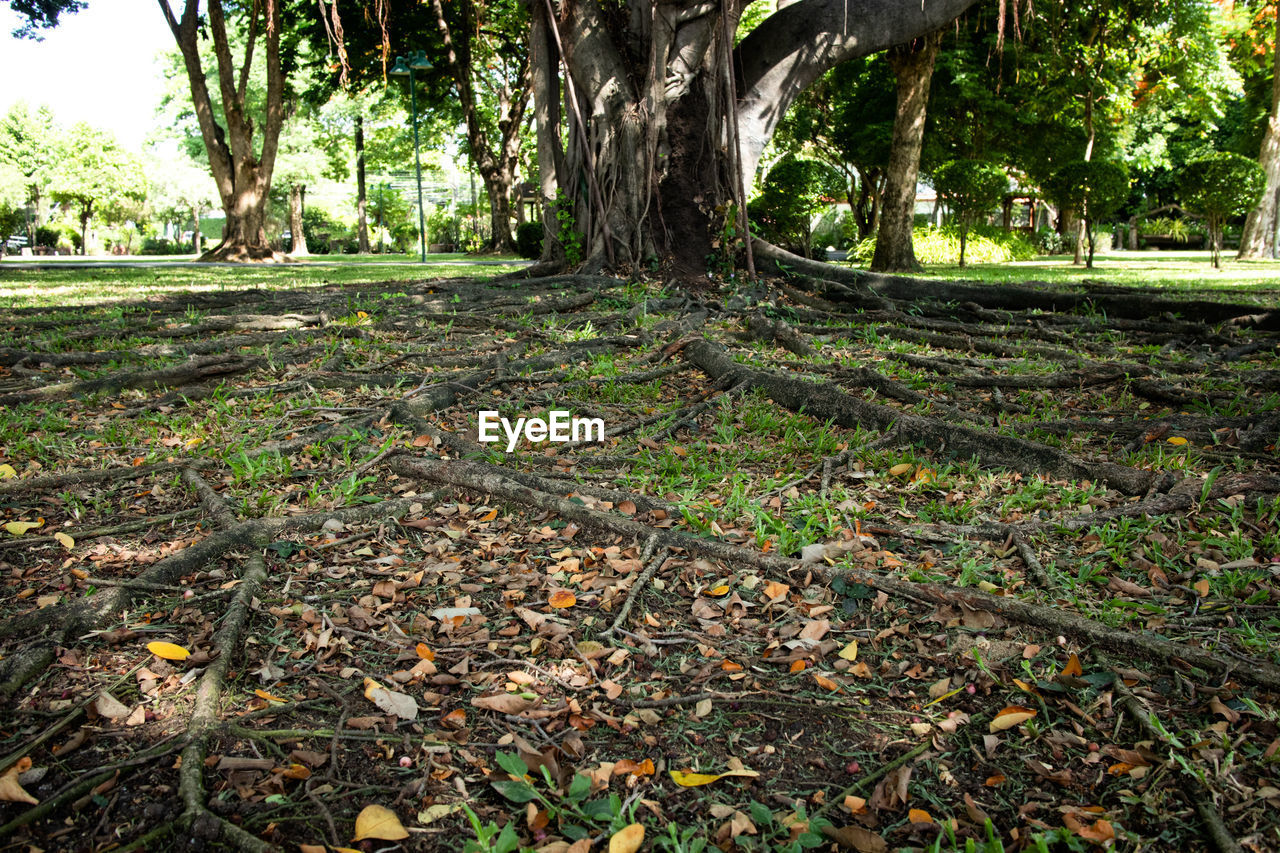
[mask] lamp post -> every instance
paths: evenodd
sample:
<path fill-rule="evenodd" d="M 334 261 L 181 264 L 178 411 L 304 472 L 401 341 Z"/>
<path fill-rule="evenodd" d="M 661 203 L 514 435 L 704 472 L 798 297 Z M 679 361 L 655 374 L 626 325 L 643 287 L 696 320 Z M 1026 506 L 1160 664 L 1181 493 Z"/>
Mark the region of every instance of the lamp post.
<path fill-rule="evenodd" d="M 424 264 L 426 259 L 425 226 L 425 216 L 423 204 L 419 142 L 418 120 L 416 102 L 416 90 L 413 71 L 424 71 L 431 70 L 433 66 L 426 57 L 424 51 L 418 50 L 408 58 L 399 55 L 389 72 L 391 76 L 408 77 L 411 96 L 411 113 L 414 135 L 414 146 L 420 233 L 420 259 Z"/>

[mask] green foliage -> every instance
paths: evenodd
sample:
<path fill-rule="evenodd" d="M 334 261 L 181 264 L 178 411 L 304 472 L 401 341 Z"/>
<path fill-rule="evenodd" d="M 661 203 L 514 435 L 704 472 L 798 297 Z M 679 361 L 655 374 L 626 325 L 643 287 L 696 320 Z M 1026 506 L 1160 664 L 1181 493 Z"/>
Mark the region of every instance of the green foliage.
<path fill-rule="evenodd" d="M 521 256 L 527 259 L 538 259 L 541 255 L 544 238 L 544 225 L 540 222 L 526 222 L 518 226 L 516 233 L 516 244 L 517 250 Z"/>
<path fill-rule="evenodd" d="M 1182 174 L 1183 196 L 1187 207 L 1207 217 L 1222 220 L 1247 213 L 1258 201 L 1266 187 L 1266 174 L 1256 161 L 1236 154 L 1221 152 L 1202 157 L 1188 164 Z"/>
<path fill-rule="evenodd" d="M 966 238 L 966 258 L 968 262 L 985 263 L 1004 263 L 1031 259 L 1037 255 L 1037 247 L 1021 232 L 1007 232 L 1000 228 L 982 226 L 971 229 Z M 940 227 L 913 228 L 913 244 L 917 258 L 923 264 L 956 265 L 960 258 L 960 230 L 951 225 Z M 874 254 L 875 237 L 862 240 L 851 253 L 851 259 L 864 264 L 870 263 Z"/>
<path fill-rule="evenodd" d="M 1198 159 L 1188 164 L 1181 175 L 1184 200 L 1187 207 L 1205 216 L 1209 225 L 1213 266 L 1220 266 L 1219 254 L 1222 242 L 1222 228 L 1226 219 L 1242 215 L 1249 211 L 1261 197 L 1266 188 L 1266 174 L 1257 162 L 1237 154 L 1218 152 Z"/>
<path fill-rule="evenodd" d="M 12 234 L 19 230 L 25 219 L 25 203 L 27 196 L 25 178 L 15 166 L 0 162 L 0 254 L 3 254 L 7 241 Z"/>
<path fill-rule="evenodd" d="M 96 216 L 105 220 L 117 222 L 141 216 L 141 204 L 146 196 L 146 180 L 142 166 L 134 156 L 121 147 L 111 134 L 91 127 L 84 123 L 79 123 L 71 129 L 67 143 L 75 155 L 63 159 L 54 169 L 50 185 L 53 199 L 75 208 L 81 223 L 82 236 L 87 230 L 89 221 Z"/>
<path fill-rule="evenodd" d="M 354 253 L 357 249 L 354 232 L 347 226 L 335 220 L 328 212 L 312 204 L 304 209 L 302 219 L 304 235 L 309 251 L 314 254 L 330 254 L 333 250 L 333 242 L 338 241 L 338 253 Z"/>
<path fill-rule="evenodd" d="M 967 234 L 970 227 L 999 205 L 1008 189 L 1008 179 L 1003 169 L 994 163 L 971 159 L 949 161 L 933 172 L 934 187 L 954 212 L 959 225 L 960 237 L 959 265 L 964 266 Z"/>
<path fill-rule="evenodd" d="M 832 167 L 820 161 L 788 155 L 770 170 L 762 185 L 760 194 L 747 206 L 754 229 L 765 239 L 807 255 L 813 250 L 811 225 L 813 215 L 844 194 L 845 180 Z"/>
<path fill-rule="evenodd" d="M 573 841 L 599 835 L 610 836 L 635 821 L 635 804 L 625 805 L 614 792 L 591 799 L 592 785 L 590 777 L 576 773 L 566 789 L 556 785 L 545 765 L 539 767 L 541 778 L 534 778 L 518 754 L 498 752 L 494 760 L 512 778 L 500 779 L 501 773 L 489 784 L 507 800 L 520 806 L 533 801 L 556 824 L 559 832 Z M 496 826 L 484 828 L 491 838 L 506 832 L 509 824 L 498 833 Z M 471 850 L 486 850 L 491 848 L 468 846 Z M 472 820 L 473 830 L 477 830 L 477 820 Z M 477 831 L 477 841 L 485 843 Z"/>
<path fill-rule="evenodd" d="M 573 213 L 571 203 L 561 188 L 557 193 L 554 213 L 559 226 L 557 238 L 563 248 L 566 260 L 571 267 L 581 262 L 584 256 L 583 249 L 582 236 L 577 228 L 576 218 Z"/>
<path fill-rule="evenodd" d="M 1128 197 L 1128 172 L 1123 164 L 1113 160 L 1100 159 L 1091 161 L 1078 160 L 1067 163 L 1058 170 L 1047 183 L 1046 190 L 1062 206 L 1079 212 L 1086 221 L 1090 223 L 1105 219 L 1115 213 Z"/>

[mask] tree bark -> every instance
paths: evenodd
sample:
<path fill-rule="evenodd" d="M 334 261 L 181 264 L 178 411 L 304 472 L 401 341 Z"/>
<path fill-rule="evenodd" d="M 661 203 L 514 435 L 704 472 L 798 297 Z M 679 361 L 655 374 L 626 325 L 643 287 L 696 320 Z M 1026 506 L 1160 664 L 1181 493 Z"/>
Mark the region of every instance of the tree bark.
<path fill-rule="evenodd" d="M 358 254 L 370 254 L 370 246 L 367 219 L 367 198 L 364 125 L 363 115 L 357 115 L 355 123 L 355 146 L 357 189 L 357 228 Z"/>
<path fill-rule="evenodd" d="M 1266 189 L 1257 206 L 1248 214 L 1242 234 L 1238 259 L 1256 259 L 1280 257 L 1277 232 L 1280 227 L 1280 14 L 1278 14 L 1274 36 L 1276 41 L 1273 62 L 1273 83 L 1270 109 L 1259 156 L 1259 162 L 1266 174 Z"/>
<path fill-rule="evenodd" d="M 705 287 L 707 256 L 732 204 L 741 204 L 738 174 L 754 175 L 766 143 L 795 97 L 836 63 L 909 41 L 923 33 L 938 30 L 972 4 L 974 0 L 934 0 L 922 5 L 911 0 L 799 0 L 769 16 L 731 51 L 731 79 L 726 73 L 723 43 L 734 31 L 745 0 L 609 3 L 595 0 L 555 3 L 548 0 L 527 0 L 533 22 L 533 67 L 540 147 L 556 146 L 540 154 L 549 252 L 557 252 L 561 228 L 574 235 L 585 269 L 634 269 L 657 260 L 687 287 Z M 563 94 L 567 133 L 550 123 L 554 94 Z M 735 109 L 739 130 L 736 157 L 732 151 L 730 109 Z M 561 64 L 563 87 L 547 87 Z M 740 96 L 731 104 L 729 78 Z"/>
<path fill-rule="evenodd" d="M 192 101 L 225 216 L 222 242 L 199 258 L 203 261 L 271 261 L 280 259 L 267 242 L 265 227 L 265 212 L 284 114 L 283 96 L 285 77 L 280 55 L 280 0 L 264 0 L 254 7 L 249 26 L 251 35 L 257 33 L 259 8 L 265 33 L 267 92 L 259 151 L 254 148 L 255 122 L 246 109 L 246 70 L 251 67 L 254 40 L 251 36 L 241 70 L 241 86 L 236 85 L 235 62 L 230 49 L 222 0 L 208 0 L 207 17 L 199 15 L 199 0 L 185 0 L 181 20 L 176 18 L 167 0 L 158 0 L 182 56 L 192 92 Z M 211 99 L 199 51 L 200 38 L 209 37 L 213 42 L 225 129 L 215 121 Z"/>
<path fill-rule="evenodd" d="M 476 71 L 470 39 L 473 31 L 471 3 L 458 4 L 463 20 L 462 37 L 455 39 L 441 0 L 433 0 L 433 7 L 446 49 L 449 67 L 463 112 L 472 160 L 481 176 L 490 205 L 491 219 L 490 249 L 513 253 L 516 249 L 512 230 L 510 196 L 519 162 L 520 132 L 528 99 L 531 80 L 528 51 L 517 57 L 517 85 L 513 88 L 503 84 L 493 94 L 497 102 L 498 140 L 493 141 L 481 122 L 474 91 Z"/>
<path fill-rule="evenodd" d="M 82 240 L 80 250 L 80 255 L 83 256 L 87 255 L 88 241 L 88 224 L 91 218 L 91 212 L 92 208 L 91 203 L 86 203 L 82 209 L 80 216 L 81 232 Z"/>
<path fill-rule="evenodd" d="M 290 221 L 291 243 L 290 255 L 296 257 L 310 255 L 303 226 L 303 216 L 305 201 L 305 184 L 291 184 L 290 189 Z"/>
<path fill-rule="evenodd" d="M 202 234 L 200 228 L 200 223 L 201 209 L 199 205 L 192 206 L 192 212 L 194 224 L 193 233 L 193 252 L 197 255 L 201 254 L 202 238 Z"/>
<path fill-rule="evenodd" d="M 912 271 L 920 268 L 913 250 L 912 231 L 919 166 L 931 79 L 943 32 L 939 29 L 908 44 L 896 46 L 889 51 L 888 60 L 897 80 L 897 103 L 880 226 L 875 251 L 870 268 L 874 271 Z"/>

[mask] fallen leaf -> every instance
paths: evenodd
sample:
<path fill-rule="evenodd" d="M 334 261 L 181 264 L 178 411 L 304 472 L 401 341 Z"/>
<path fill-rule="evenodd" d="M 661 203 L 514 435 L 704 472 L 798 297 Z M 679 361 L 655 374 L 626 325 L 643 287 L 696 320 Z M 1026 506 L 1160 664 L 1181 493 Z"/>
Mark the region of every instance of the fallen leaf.
<path fill-rule="evenodd" d="M 795 673 L 803 671 L 806 667 L 806 662 L 801 659 L 793 661 L 789 669 L 790 673 Z"/>
<path fill-rule="evenodd" d="M 441 719 L 441 723 L 444 727 L 452 729 L 460 729 L 465 727 L 467 722 L 465 710 L 459 708 L 451 711 L 443 715 Z"/>
<path fill-rule="evenodd" d="M 908 813 L 908 818 L 910 823 L 926 823 L 930 824 L 934 823 L 932 816 L 925 810 L 917 808 L 911 808 Z"/>
<path fill-rule="evenodd" d="M 496 695 L 475 697 L 471 701 L 472 706 L 505 714 L 518 714 L 531 708 L 538 704 L 538 699 L 527 699 L 513 693 L 501 693 Z"/>
<path fill-rule="evenodd" d="M 609 853 L 636 853 L 640 848 L 644 840 L 645 830 L 641 824 L 633 823 L 616 832 L 610 839 L 608 849 Z"/>
<path fill-rule="evenodd" d="M 688 771 L 678 771 L 674 770 L 668 771 L 674 783 L 682 787 L 695 787 L 710 784 L 727 777 L 737 777 L 754 778 L 760 776 L 758 772 L 746 769 L 732 770 L 717 774 L 707 774 Z"/>
<path fill-rule="evenodd" d="M 1193 584 L 1193 587 L 1198 595 L 1202 598 L 1208 597 L 1210 590 L 1210 582 L 1206 579 L 1201 579 Z"/>
<path fill-rule="evenodd" d="M 763 587 L 763 591 L 766 597 L 771 601 L 776 601 L 787 595 L 790 589 L 790 585 L 774 581 L 770 581 Z"/>
<path fill-rule="evenodd" d="M 409 833 L 405 830 L 394 812 L 380 805 L 368 805 L 357 816 L 353 841 L 358 841 L 366 839 L 374 839 L 394 841 L 402 840 L 409 837 Z"/>
<path fill-rule="evenodd" d="M 463 803 L 458 802 L 451 804 L 435 804 L 419 812 L 417 817 L 420 824 L 427 825 L 450 815 L 462 809 Z"/>
<path fill-rule="evenodd" d="M 75 545 L 75 541 L 73 537 L 63 532 L 54 533 L 54 537 L 66 550 L 71 550 Z"/>
<path fill-rule="evenodd" d="M 93 705 L 95 711 L 101 716 L 113 720 L 125 718 L 129 715 L 130 709 L 116 699 L 110 693 L 104 692 L 98 696 Z"/>
<path fill-rule="evenodd" d="M 708 595 L 715 597 L 720 597 L 729 593 L 731 587 L 727 585 L 720 585 L 708 591 Z"/>
<path fill-rule="evenodd" d="M 10 464 L 0 464 L 0 479 L 9 479 L 17 477 L 17 472 Z"/>
<path fill-rule="evenodd" d="M 19 536 L 23 535 L 30 530 L 43 526 L 44 522 L 43 517 L 35 522 L 27 522 L 17 521 L 6 523 L 3 528 L 11 534 L 15 536 Z"/>
<path fill-rule="evenodd" d="M 889 849 L 886 841 L 875 833 L 861 827 L 851 825 L 842 827 L 823 826 L 822 833 L 844 847 L 863 853 L 885 853 Z"/>
<path fill-rule="evenodd" d="M 185 659 L 191 655 L 190 651 L 180 646 L 171 643 L 159 641 L 154 641 L 147 644 L 147 649 L 153 654 L 163 659 L 168 660 L 180 661 Z"/>
<path fill-rule="evenodd" d="M 1061 672 L 1062 675 L 1079 677 L 1084 673 L 1078 657 L 1075 653 L 1071 653 L 1067 664 Z"/>
<path fill-rule="evenodd" d="M 844 806 L 850 810 L 854 814 L 859 814 L 865 812 L 867 807 L 867 802 L 865 798 L 852 795 L 846 795 L 843 802 Z"/>
<path fill-rule="evenodd" d="M 417 718 L 419 707 L 416 701 L 411 696 L 384 688 L 371 678 L 364 678 L 364 696 L 385 712 L 405 720 L 413 720 Z"/>
<path fill-rule="evenodd" d="M 1179 446 L 1185 445 L 1189 442 L 1187 438 L 1179 436 L 1173 436 L 1166 439 L 1167 442 L 1172 445 Z"/>
<path fill-rule="evenodd" d="M 1023 723 L 1036 716 L 1037 712 L 1033 709 L 1020 706 L 1008 706 L 999 712 L 989 725 L 989 731 L 993 733 L 1006 730 Z"/>
<path fill-rule="evenodd" d="M 550 596 L 549 601 L 550 606 L 561 609 L 571 607 L 575 605 L 577 600 L 574 594 L 566 590 L 558 590 Z"/>
<path fill-rule="evenodd" d="M 858 653 L 858 644 L 857 640 L 853 640 L 844 647 L 838 653 L 838 657 L 852 662 L 856 660 Z"/>
<path fill-rule="evenodd" d="M 829 691 L 837 691 L 841 688 L 838 683 L 815 672 L 813 676 L 816 683 L 821 687 Z"/>
<path fill-rule="evenodd" d="M 435 653 L 424 643 L 417 643 L 415 650 L 419 658 L 428 661 L 434 661 L 435 657 Z"/>
<path fill-rule="evenodd" d="M 272 702 L 285 703 L 289 701 L 289 700 L 274 695 L 262 689 L 255 689 L 254 694 L 258 697 L 267 701 Z"/>
<path fill-rule="evenodd" d="M 902 476 L 913 470 L 914 465 L 908 463 L 900 463 L 891 467 L 888 473 L 892 476 Z"/>
<path fill-rule="evenodd" d="M 30 804 L 38 804 L 40 801 L 24 790 L 19 782 L 18 776 L 30 769 L 32 762 L 29 757 L 23 756 L 0 777 L 0 801 L 11 802 L 20 802 Z"/>

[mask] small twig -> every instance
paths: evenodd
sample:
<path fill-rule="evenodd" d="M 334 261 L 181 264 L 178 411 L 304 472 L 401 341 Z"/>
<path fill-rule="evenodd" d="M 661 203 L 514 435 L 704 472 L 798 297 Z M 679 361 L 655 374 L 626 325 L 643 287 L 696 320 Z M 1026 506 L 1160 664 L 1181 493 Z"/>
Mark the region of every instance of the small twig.
<path fill-rule="evenodd" d="M 647 564 L 639 578 L 632 585 L 627 597 L 610 627 L 601 633 L 600 637 L 608 637 L 620 630 L 631 610 L 638 595 L 647 584 L 652 576 L 665 560 L 668 554 L 668 549 L 664 548 L 654 556 L 655 550 L 661 541 L 661 537 L 655 533 L 647 539 L 641 553 L 641 560 Z"/>

